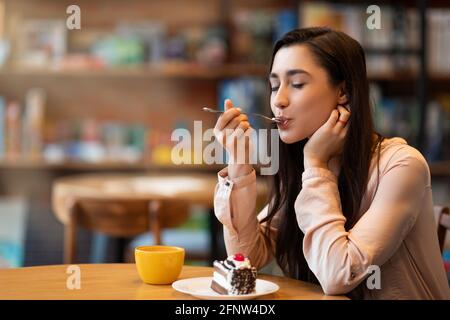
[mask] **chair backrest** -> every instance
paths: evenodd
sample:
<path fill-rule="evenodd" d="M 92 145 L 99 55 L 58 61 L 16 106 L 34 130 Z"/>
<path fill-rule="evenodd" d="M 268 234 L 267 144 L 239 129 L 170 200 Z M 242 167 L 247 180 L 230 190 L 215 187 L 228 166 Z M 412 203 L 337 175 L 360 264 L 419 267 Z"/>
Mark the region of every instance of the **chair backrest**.
<path fill-rule="evenodd" d="M 440 206 L 434 206 L 434 213 L 437 225 L 438 238 L 441 251 L 442 252 L 443 252 L 445 241 L 446 234 L 447 232 L 450 228 L 450 210 L 448 207 Z"/>
<path fill-rule="evenodd" d="M 104 233 L 112 236 L 127 237 L 134 236 L 149 231 L 150 218 L 149 214 L 148 201 L 122 199 L 108 200 L 83 198 L 78 200 L 77 207 L 77 224 L 89 230 Z M 163 201 L 159 209 L 160 214 L 159 219 L 160 227 L 164 228 L 176 226 L 181 224 L 187 220 L 189 211 L 187 204 L 180 202 L 169 202 Z"/>

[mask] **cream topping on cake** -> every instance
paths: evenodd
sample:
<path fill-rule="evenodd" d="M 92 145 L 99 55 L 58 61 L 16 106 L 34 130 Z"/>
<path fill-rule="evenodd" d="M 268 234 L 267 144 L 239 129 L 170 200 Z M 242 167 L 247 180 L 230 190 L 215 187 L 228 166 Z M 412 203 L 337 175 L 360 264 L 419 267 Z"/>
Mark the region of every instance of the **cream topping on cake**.
<path fill-rule="evenodd" d="M 244 269 L 251 268 L 251 265 L 249 260 L 246 256 L 243 260 L 236 256 L 238 255 L 231 255 L 227 257 L 228 258 L 224 261 L 224 265 L 230 269 Z"/>

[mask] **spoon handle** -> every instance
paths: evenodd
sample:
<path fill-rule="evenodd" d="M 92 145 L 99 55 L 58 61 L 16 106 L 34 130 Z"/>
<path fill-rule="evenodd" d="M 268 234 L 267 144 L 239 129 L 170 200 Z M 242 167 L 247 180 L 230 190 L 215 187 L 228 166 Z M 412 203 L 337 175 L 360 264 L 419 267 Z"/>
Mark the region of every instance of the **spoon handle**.
<path fill-rule="evenodd" d="M 224 113 L 224 111 L 214 110 L 210 108 L 206 107 L 203 107 L 202 110 L 207 112 L 216 113 Z"/>
<path fill-rule="evenodd" d="M 266 116 L 256 113 L 241 113 L 244 114 L 258 116 L 263 118 L 264 119 L 274 122 L 279 122 L 274 118 L 270 118 Z M 220 114 L 224 113 L 224 111 L 214 110 L 210 108 L 204 107 L 203 106 L 203 111 L 214 113 L 216 113 Z"/>

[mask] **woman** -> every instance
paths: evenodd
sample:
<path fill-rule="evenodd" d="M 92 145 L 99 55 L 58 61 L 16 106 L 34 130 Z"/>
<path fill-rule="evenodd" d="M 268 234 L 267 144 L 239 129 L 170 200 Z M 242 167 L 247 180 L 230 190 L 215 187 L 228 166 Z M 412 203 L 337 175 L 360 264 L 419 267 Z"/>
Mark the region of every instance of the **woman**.
<path fill-rule="evenodd" d="M 350 298 L 376 299 L 448 299 L 450 295 L 437 238 L 436 225 L 434 220 L 429 168 L 423 156 L 401 138 L 385 139 L 374 131 L 369 100 L 369 92 L 364 53 L 358 42 L 343 33 L 324 28 L 306 28 L 291 31 L 275 44 L 272 58 L 270 78 L 271 94 L 270 102 L 273 115 L 283 120 L 277 124 L 280 138 L 279 170 L 273 177 L 273 188 L 268 205 L 257 215 L 255 211 L 256 197 L 256 176 L 252 165 L 233 161 L 219 173 L 215 196 L 215 214 L 224 226 L 224 237 L 228 254 L 240 252 L 248 256 L 257 269 L 263 267 L 274 258 L 287 276 L 320 284 L 327 295 L 347 294 Z M 251 128 L 246 117 L 227 99 L 225 105 L 226 112 L 219 118 L 214 129 L 215 135 L 228 152 L 231 160 L 236 159 L 239 142 Z M 366 279 L 379 266 L 380 286 L 367 286 Z"/>

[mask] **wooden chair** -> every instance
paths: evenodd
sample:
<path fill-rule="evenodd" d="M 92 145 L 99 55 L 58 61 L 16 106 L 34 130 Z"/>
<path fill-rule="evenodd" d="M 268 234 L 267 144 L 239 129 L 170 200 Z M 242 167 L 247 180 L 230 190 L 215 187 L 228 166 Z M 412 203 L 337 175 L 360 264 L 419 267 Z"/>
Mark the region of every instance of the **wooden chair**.
<path fill-rule="evenodd" d="M 440 206 L 434 206 L 434 213 L 437 225 L 438 230 L 438 238 L 441 251 L 442 253 L 444 248 L 445 243 L 445 239 L 447 231 L 450 229 L 450 210 L 448 207 Z"/>
<path fill-rule="evenodd" d="M 174 202 L 170 202 L 122 199 L 115 200 L 84 197 L 75 199 L 69 203 L 67 208 L 70 213 L 70 218 L 68 222 L 65 226 L 64 245 L 64 263 L 69 264 L 75 263 L 76 259 L 76 236 L 78 227 L 82 227 L 88 230 L 105 234 L 111 236 L 123 238 L 130 238 L 146 232 L 151 231 L 155 238 L 155 244 L 161 244 L 161 229 L 178 225 L 184 222 L 188 217 L 188 205 L 180 201 Z"/>

